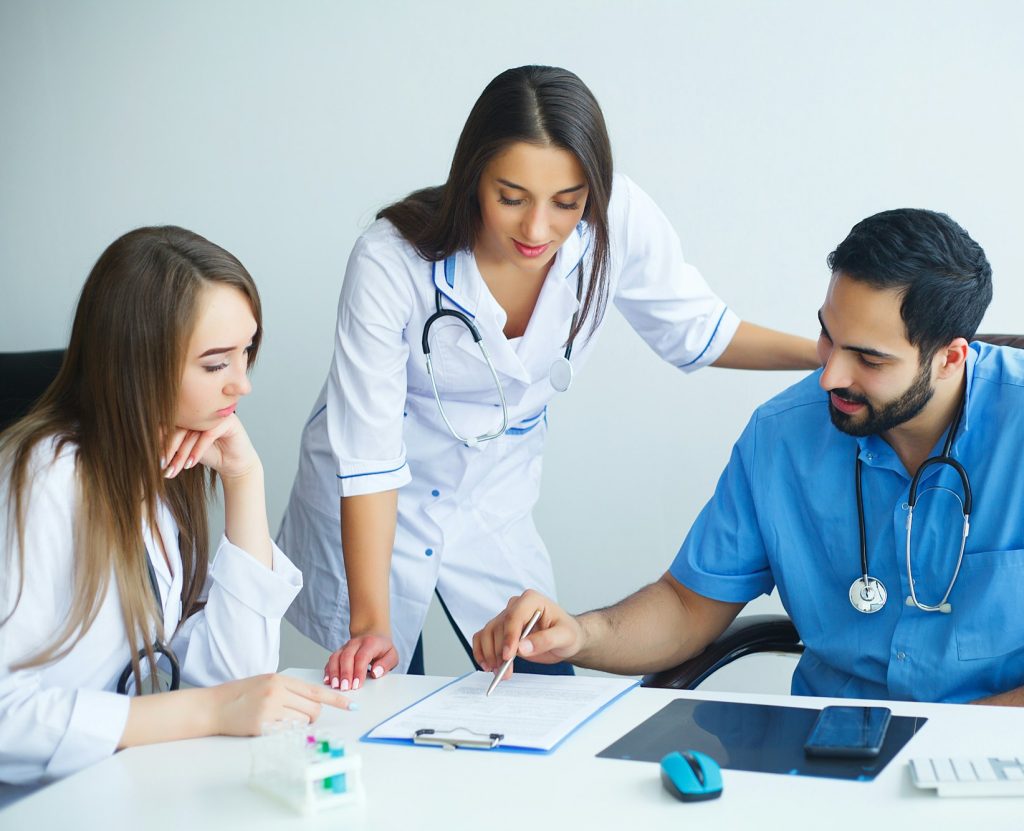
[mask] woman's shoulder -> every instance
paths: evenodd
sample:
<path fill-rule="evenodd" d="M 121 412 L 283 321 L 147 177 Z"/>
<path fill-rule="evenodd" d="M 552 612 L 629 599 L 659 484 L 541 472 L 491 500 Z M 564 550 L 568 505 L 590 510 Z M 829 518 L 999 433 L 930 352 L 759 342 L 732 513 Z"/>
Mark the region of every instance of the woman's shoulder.
<path fill-rule="evenodd" d="M 615 222 L 624 223 L 638 216 L 658 211 L 657 206 L 648 194 L 627 175 L 618 172 L 613 175 L 612 193 L 609 202 L 609 215 L 610 223 L 614 228 Z"/>
<path fill-rule="evenodd" d="M 405 309 L 411 308 L 414 294 L 413 285 L 423 281 L 423 275 L 429 276 L 430 265 L 388 219 L 378 219 L 358 237 L 354 245 L 346 268 L 343 293 L 350 296 L 366 292 L 378 296 L 382 286 L 386 287 Z"/>
<path fill-rule="evenodd" d="M 417 262 L 421 264 L 425 262 L 410 241 L 404 237 L 398 229 L 390 220 L 382 218 L 376 220 L 360 234 L 353 247 L 352 258 L 356 257 L 384 262 L 392 266 L 399 264 L 410 266 Z"/>
<path fill-rule="evenodd" d="M 39 441 L 30 452 L 24 472 L 22 499 L 26 536 L 32 540 L 42 540 L 43 544 L 31 546 L 45 548 L 47 557 L 55 561 L 70 555 L 63 541 L 69 540 L 77 501 L 76 446 L 73 442 L 63 441 L 56 437 L 48 437 Z M 14 502 L 11 487 L 10 456 L 5 453 L 2 477 L 0 519 L 0 544 L 10 540 L 8 534 L 14 529 Z"/>
<path fill-rule="evenodd" d="M 65 498 L 74 491 L 76 482 L 77 444 L 73 441 L 56 436 L 51 436 L 42 439 L 34 446 L 28 458 L 25 470 L 25 483 L 32 499 L 37 495 L 45 495 L 51 498 Z"/>

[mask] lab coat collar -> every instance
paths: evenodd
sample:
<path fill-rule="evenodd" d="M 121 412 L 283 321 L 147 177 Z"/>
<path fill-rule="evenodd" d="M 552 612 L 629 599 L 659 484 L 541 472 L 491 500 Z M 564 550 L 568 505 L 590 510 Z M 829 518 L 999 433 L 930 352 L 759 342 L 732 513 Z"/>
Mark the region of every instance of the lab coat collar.
<path fill-rule="evenodd" d="M 574 233 L 569 236 L 558 251 L 549 273 L 549 277 L 553 275 L 558 279 L 572 283 L 571 288 L 575 297 L 576 288 L 577 266 L 581 269 L 578 276 L 582 277 L 583 258 L 589 249 L 591 240 L 591 236 L 587 224 L 582 221 L 577 226 Z"/>
<path fill-rule="evenodd" d="M 558 355 L 563 352 L 571 329 L 573 317 L 580 308 L 580 302 L 577 297 L 579 282 L 586 279 L 584 258 L 589 248 L 590 236 L 581 222 L 576 232 L 569 237 L 558 252 L 539 295 L 537 303 L 519 349 L 519 355 L 533 380 L 537 381 L 548 375 L 552 363 Z"/>
<path fill-rule="evenodd" d="M 458 251 L 442 261 L 432 262 L 432 278 L 435 289 L 456 309 L 462 312 L 472 319 L 477 315 L 481 291 L 481 279 L 474 268 L 468 268 L 472 255 L 467 251 Z"/>
<path fill-rule="evenodd" d="M 443 260 L 432 262 L 432 279 L 435 289 L 457 309 L 473 319 L 477 316 L 483 281 L 477 268 L 471 250 L 462 250 L 452 254 Z M 578 265 L 582 269 L 582 260 L 589 248 L 591 237 L 586 223 L 581 221 L 559 249 L 549 272 L 549 279 L 552 275 L 566 282 L 575 276 Z M 573 279 L 572 291 L 575 298 L 576 284 Z"/>
<path fill-rule="evenodd" d="M 528 375 L 514 348 L 503 335 L 503 329 L 506 317 L 500 306 L 484 288 L 485 284 L 471 252 L 463 250 L 455 253 L 444 260 L 433 263 L 433 281 L 435 289 L 444 297 L 443 304 L 446 308 L 455 308 L 471 319 L 480 332 L 495 370 L 505 384 L 505 396 L 510 406 L 520 398 L 529 381 Z M 484 364 L 484 356 L 468 327 L 464 327 L 456 343 L 459 349 Z M 509 389 L 508 381 L 520 382 L 518 390 Z"/>
<path fill-rule="evenodd" d="M 519 382 L 519 389 L 506 389 L 505 394 L 510 404 L 518 400 L 527 386 L 548 372 L 553 357 L 567 338 L 572 317 L 579 307 L 576 295 L 578 274 L 582 280 L 583 259 L 589 247 L 590 234 L 582 221 L 557 252 L 518 350 L 504 337 L 503 330 L 508 316 L 485 288 L 471 251 L 459 251 L 444 260 L 433 263 L 432 276 L 434 286 L 452 306 L 474 320 L 483 337 L 496 372 L 506 380 Z M 467 327 L 457 342 L 460 349 L 483 362 L 480 350 Z"/>
<path fill-rule="evenodd" d="M 172 556 L 177 544 L 178 529 L 167 506 L 162 503 L 158 505 L 156 518 L 157 526 L 154 530 L 147 522 L 143 527 L 143 537 L 147 555 L 154 568 L 161 595 L 160 599 L 162 604 L 160 612 L 165 632 L 165 637 L 169 638 L 176 628 L 180 611 L 175 600 L 180 601 L 183 574 L 180 559 L 177 560 L 177 567 L 172 571 L 164 555 L 159 541 L 161 537 L 168 549 L 168 556 Z M 146 585 L 150 584 L 147 578 Z"/>

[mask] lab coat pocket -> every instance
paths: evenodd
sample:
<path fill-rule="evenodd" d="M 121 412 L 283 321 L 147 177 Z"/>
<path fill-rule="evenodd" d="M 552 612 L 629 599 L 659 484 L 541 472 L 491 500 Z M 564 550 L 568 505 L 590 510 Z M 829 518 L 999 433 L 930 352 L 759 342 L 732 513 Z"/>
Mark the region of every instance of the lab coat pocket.
<path fill-rule="evenodd" d="M 998 657 L 1024 651 L 1024 617 L 1021 613 L 1021 603 L 1024 598 L 1024 549 L 981 552 L 965 555 L 958 581 L 951 596 L 955 626 L 958 656 L 962 660 L 973 660 Z"/>

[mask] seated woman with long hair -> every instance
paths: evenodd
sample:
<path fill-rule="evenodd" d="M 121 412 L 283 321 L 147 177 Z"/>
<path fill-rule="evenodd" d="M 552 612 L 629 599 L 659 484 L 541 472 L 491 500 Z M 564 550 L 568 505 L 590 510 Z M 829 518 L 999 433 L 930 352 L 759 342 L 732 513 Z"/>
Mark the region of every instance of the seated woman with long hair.
<path fill-rule="evenodd" d="M 253 735 L 268 721 L 317 718 L 322 703 L 348 707 L 337 692 L 272 673 L 277 667 L 281 616 L 303 584 L 299 571 L 270 540 L 266 513 L 262 464 L 234 409 L 251 387 L 248 378 L 262 335 L 260 300 L 251 277 L 235 257 L 196 234 L 176 227 L 136 229 L 115 241 L 100 257 L 82 289 L 65 358 L 57 378 L 29 413 L 0 436 L 0 768 L 0 782 L 23 783 L 60 777 L 132 745 L 216 734 Z M 207 500 L 219 479 L 223 491 L 225 527 L 215 558 L 209 556 Z M 156 691 L 160 667 L 178 675 L 196 688 L 134 696 L 117 693 Z"/>

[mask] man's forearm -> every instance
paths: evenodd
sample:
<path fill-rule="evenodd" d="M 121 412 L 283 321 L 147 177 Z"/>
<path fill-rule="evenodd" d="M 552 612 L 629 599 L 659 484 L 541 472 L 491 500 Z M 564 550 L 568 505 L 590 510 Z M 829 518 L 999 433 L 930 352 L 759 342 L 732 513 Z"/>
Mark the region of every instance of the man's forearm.
<path fill-rule="evenodd" d="M 659 671 L 676 665 L 699 653 L 725 629 L 742 607 L 742 604 L 728 604 L 703 598 L 675 587 L 670 577 L 663 578 L 610 607 L 576 616 L 584 634 L 583 647 L 571 660 L 576 665 L 604 671 L 630 675 Z"/>

